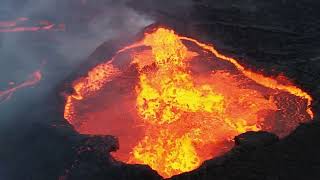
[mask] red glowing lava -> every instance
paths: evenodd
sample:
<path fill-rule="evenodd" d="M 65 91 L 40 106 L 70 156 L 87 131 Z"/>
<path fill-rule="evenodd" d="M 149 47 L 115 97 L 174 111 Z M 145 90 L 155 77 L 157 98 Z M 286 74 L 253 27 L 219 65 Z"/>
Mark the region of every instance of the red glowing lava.
<path fill-rule="evenodd" d="M 48 21 L 42 21 L 36 22 L 29 20 L 29 18 L 22 17 L 15 20 L 9 21 L 0 21 L 0 32 L 28 32 L 47 31 L 64 31 L 65 29 L 65 25 L 63 24 L 54 24 Z"/>
<path fill-rule="evenodd" d="M 310 95 L 283 78 L 272 78 L 248 70 L 234 59 L 225 56 L 216 51 L 213 46 L 205 44 L 193 39 L 177 35 L 174 31 L 163 28 L 158 28 L 153 31 L 146 33 L 142 40 L 118 51 L 112 59 L 98 65 L 89 71 L 87 75 L 74 81 L 73 85 L 74 93 L 67 96 L 64 115 L 67 120 L 81 134 L 93 134 L 114 135 L 118 137 L 120 142 L 120 150 L 113 154 L 119 160 L 129 163 L 147 164 L 161 175 L 167 177 L 195 169 L 204 161 L 225 152 L 231 148 L 234 136 L 247 131 L 254 131 L 263 130 L 272 132 L 282 137 L 290 133 L 299 123 L 307 121 L 314 116 L 310 108 L 312 99 Z"/>

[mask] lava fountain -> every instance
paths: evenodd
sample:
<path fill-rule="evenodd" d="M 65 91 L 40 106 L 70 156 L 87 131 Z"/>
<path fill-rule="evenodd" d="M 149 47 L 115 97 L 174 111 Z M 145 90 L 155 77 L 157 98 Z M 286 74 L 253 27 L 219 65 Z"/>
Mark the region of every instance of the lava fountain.
<path fill-rule="evenodd" d="M 118 51 L 113 58 L 98 65 L 90 70 L 87 75 L 78 79 L 73 82 L 74 92 L 66 97 L 64 117 L 80 133 L 84 134 L 105 135 L 110 134 L 118 137 L 120 142 L 120 149 L 112 155 L 123 162 L 134 164 L 147 164 L 165 178 L 195 169 L 203 162 L 229 150 L 233 145 L 234 136 L 247 131 L 255 131 L 262 130 L 272 132 L 282 137 L 288 135 L 300 123 L 306 121 L 314 117 L 310 108 L 312 97 L 283 77 L 272 78 L 248 70 L 234 59 L 225 56 L 216 51 L 213 46 L 202 43 L 194 39 L 177 35 L 173 30 L 160 27 L 146 33 L 143 39 Z"/>

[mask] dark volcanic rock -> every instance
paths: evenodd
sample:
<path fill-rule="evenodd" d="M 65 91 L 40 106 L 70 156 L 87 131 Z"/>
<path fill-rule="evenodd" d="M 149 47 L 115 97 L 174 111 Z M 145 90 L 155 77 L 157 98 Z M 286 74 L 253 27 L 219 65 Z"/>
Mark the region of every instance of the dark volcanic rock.
<path fill-rule="evenodd" d="M 90 180 L 88 179 L 97 180 L 136 180 L 147 179 L 154 180 L 163 179 L 157 173 L 148 166 L 144 165 L 129 165 L 115 160 L 109 153 L 115 151 L 120 148 L 119 147 L 118 139 L 112 136 L 90 136 L 85 138 L 80 144 L 77 154 L 78 154 L 70 168 L 66 170 L 66 174 L 60 177 L 60 180 Z"/>
<path fill-rule="evenodd" d="M 316 138 L 320 136 L 320 122 L 316 121 L 311 123 L 301 125 L 290 135 L 282 140 L 267 146 L 261 146 L 255 149 L 248 151 L 242 151 L 237 148 L 232 149 L 229 153 L 221 157 L 206 161 L 197 169 L 193 171 L 172 177 L 173 180 L 207 180 L 211 179 L 224 180 L 237 180 L 241 179 L 250 180 L 268 180 L 272 179 L 283 180 L 299 180 L 303 179 L 310 180 L 315 180 L 320 178 L 320 141 Z M 266 135 L 257 133 L 258 138 L 262 137 L 263 140 L 268 139 L 269 142 L 276 141 L 276 139 L 272 140 L 272 135 Z M 255 138 L 253 134 L 253 137 L 249 137 L 249 139 Z"/>
<path fill-rule="evenodd" d="M 234 138 L 236 147 L 252 148 L 256 148 L 264 146 L 270 145 L 280 140 L 279 139 L 276 135 L 275 135 L 271 133 L 262 131 L 256 132 L 250 131 L 239 135 Z"/>
<path fill-rule="evenodd" d="M 95 151 L 99 153 L 104 154 L 107 152 L 111 152 L 115 151 L 119 149 L 119 143 L 117 138 L 113 136 L 99 135 L 101 136 L 95 135 L 94 136 L 90 136 L 87 138 L 85 140 L 84 144 L 81 148 L 89 149 Z"/>

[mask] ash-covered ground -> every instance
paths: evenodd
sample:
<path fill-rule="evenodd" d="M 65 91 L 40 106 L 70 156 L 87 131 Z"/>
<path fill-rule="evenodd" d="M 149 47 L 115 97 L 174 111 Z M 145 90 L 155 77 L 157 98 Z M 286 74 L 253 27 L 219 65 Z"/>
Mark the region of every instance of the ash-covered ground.
<path fill-rule="evenodd" d="M 118 147 L 116 139 L 112 136 L 100 137 L 89 137 L 77 134 L 63 118 L 64 101 L 61 92 L 66 89 L 70 80 L 90 67 L 111 56 L 113 52 L 145 27 L 155 22 L 174 28 L 179 33 L 213 44 L 222 53 L 234 57 L 251 69 L 272 75 L 282 72 L 314 97 L 315 121 L 301 126 L 285 139 L 279 140 L 273 135 L 266 133 L 248 133 L 236 138 L 236 147 L 224 156 L 205 162 L 199 169 L 173 177 L 173 179 L 255 179 L 259 180 L 302 179 L 320 179 L 320 142 L 317 138 L 320 134 L 319 114 L 320 82 L 320 11 L 320 3 L 316 0 L 302 0 L 298 1 L 282 0 L 256 1 L 246 0 L 242 1 L 230 0 L 223 1 L 197 0 L 161 1 L 153 0 L 109 1 L 63 0 L 37 2 L 32 0 L 27 1 L 5 0 L 0 7 L 0 22 L 21 17 L 27 17 L 34 20 L 47 20 L 51 22 L 65 24 L 66 28 L 64 32 L 36 32 L 0 33 L 0 89 L 5 90 L 11 81 L 22 82 L 28 74 L 37 69 L 42 70 L 43 78 L 34 88 L 25 88 L 13 94 L 10 99 L 0 104 L 0 179 L 9 180 L 78 179 L 161 179 L 156 172 L 144 165 L 128 165 L 115 161 L 105 152 L 114 150 Z"/>

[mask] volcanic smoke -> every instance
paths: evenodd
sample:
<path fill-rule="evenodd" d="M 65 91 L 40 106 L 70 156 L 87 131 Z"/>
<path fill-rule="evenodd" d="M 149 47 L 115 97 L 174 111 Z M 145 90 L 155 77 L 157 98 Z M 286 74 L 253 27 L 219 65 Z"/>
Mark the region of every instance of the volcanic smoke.
<path fill-rule="evenodd" d="M 164 177 L 168 177 L 195 169 L 200 166 L 202 162 L 222 154 L 233 147 L 233 137 L 247 131 L 257 131 L 262 130 L 272 132 L 282 137 L 286 136 L 302 122 L 310 120 L 313 116 L 310 105 L 312 101 L 311 96 L 285 78 L 272 78 L 248 70 L 234 59 L 223 55 L 216 51 L 213 46 L 202 43 L 194 39 L 178 35 L 172 30 L 160 27 L 146 33 L 143 39 L 118 51 L 115 56 L 91 69 L 86 76 L 76 79 L 73 83 L 74 92 L 66 97 L 64 117 L 80 134 L 103 135 L 113 135 L 118 137 L 120 142 L 120 149 L 112 155 L 117 159 L 127 163 L 148 165 Z"/>

